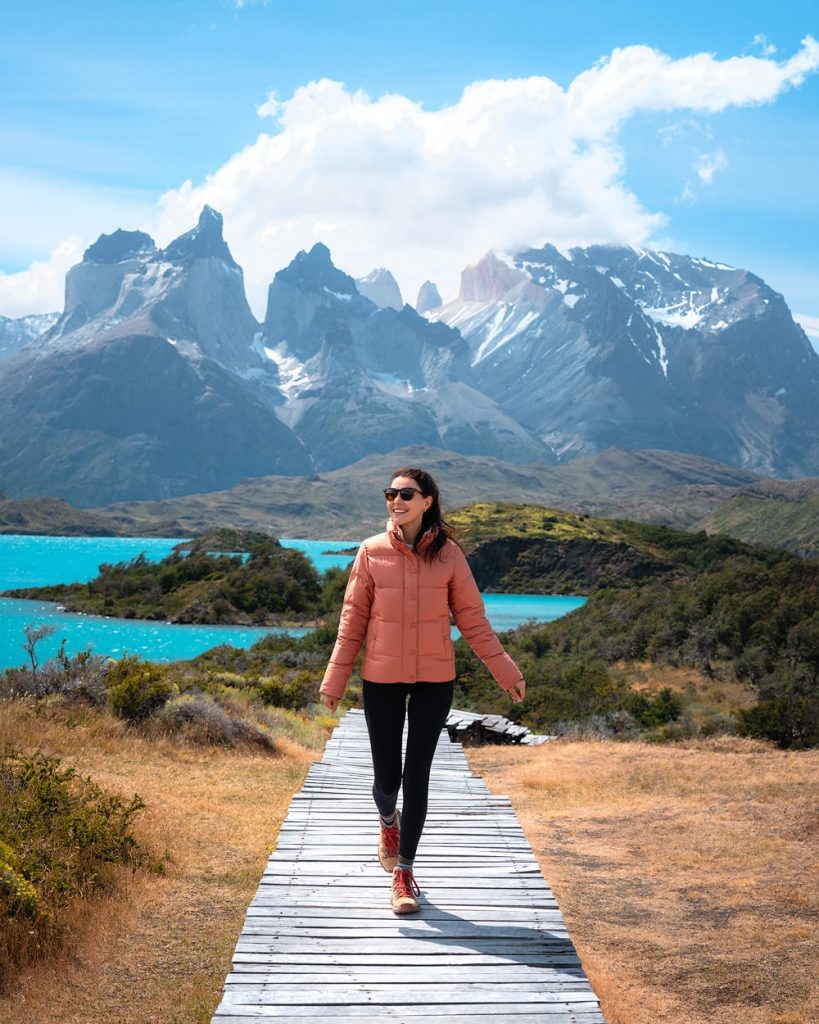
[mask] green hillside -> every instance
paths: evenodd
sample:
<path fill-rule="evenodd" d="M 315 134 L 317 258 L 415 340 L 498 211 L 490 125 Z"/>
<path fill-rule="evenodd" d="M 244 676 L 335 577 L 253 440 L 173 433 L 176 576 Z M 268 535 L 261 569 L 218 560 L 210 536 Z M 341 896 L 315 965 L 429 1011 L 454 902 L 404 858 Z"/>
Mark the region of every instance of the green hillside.
<path fill-rule="evenodd" d="M 752 543 L 778 545 L 805 557 L 819 558 L 819 479 L 795 481 L 762 481 L 741 489 L 700 520 L 700 526 L 710 532 L 724 532 Z"/>
<path fill-rule="evenodd" d="M 693 669 L 705 678 L 746 687 L 755 695 L 756 704 L 727 721 L 711 721 L 711 728 L 737 727 L 753 735 L 769 736 L 784 746 L 807 746 L 819 743 L 819 565 L 778 549 L 753 546 L 730 538 L 629 522 L 596 520 L 531 506 L 494 505 L 458 510 L 451 518 L 461 529 L 477 578 L 490 589 L 507 589 L 511 580 L 524 593 L 567 572 L 566 560 L 575 559 L 569 571 L 589 599 L 583 607 L 552 624 L 527 626 L 508 636 L 508 648 L 522 669 L 531 689 L 525 703 L 526 723 L 552 730 L 562 721 L 597 720 L 614 729 L 619 715 L 656 717 L 662 713 L 649 701 L 640 707 L 626 685 L 621 667 L 635 663 Z M 459 686 L 475 700 L 486 701 L 497 711 L 499 701 L 488 675 L 464 644 L 459 647 Z M 666 711 L 668 723 L 675 719 L 671 704 Z M 542 566 L 552 566 L 552 575 L 543 577 Z M 620 571 L 611 573 L 612 558 Z"/>

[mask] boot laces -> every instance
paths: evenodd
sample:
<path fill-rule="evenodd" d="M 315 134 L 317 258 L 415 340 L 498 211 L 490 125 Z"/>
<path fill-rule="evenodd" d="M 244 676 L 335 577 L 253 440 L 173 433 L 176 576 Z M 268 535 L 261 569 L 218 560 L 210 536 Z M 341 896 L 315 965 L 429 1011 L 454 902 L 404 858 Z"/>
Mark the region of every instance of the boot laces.
<path fill-rule="evenodd" d="M 388 826 L 382 825 L 382 840 L 385 850 L 387 856 L 392 857 L 398 854 L 400 839 L 400 830 L 398 825 Z"/>
<path fill-rule="evenodd" d="M 413 896 L 411 895 L 420 896 L 420 890 L 414 877 L 413 870 L 396 868 L 393 880 L 393 890 L 396 897 Z"/>

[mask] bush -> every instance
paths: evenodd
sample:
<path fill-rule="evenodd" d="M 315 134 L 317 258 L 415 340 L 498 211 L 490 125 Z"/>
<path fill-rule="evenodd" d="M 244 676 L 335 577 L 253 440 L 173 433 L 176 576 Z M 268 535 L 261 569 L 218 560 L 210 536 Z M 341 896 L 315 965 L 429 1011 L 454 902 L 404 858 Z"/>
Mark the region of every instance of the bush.
<path fill-rule="evenodd" d="M 0 991 L 7 985 L 13 969 L 45 955 L 61 938 L 63 914 L 72 902 L 114 885 L 116 865 L 125 865 L 134 870 L 147 866 L 159 867 L 134 836 L 132 826 L 135 815 L 146 805 L 136 793 L 129 801 L 103 790 L 89 778 L 80 777 L 72 768 L 62 768 L 58 759 L 39 754 L 29 755 L 10 749 L 0 760 Z"/>
<path fill-rule="evenodd" d="M 176 737 L 195 744 L 231 747 L 244 746 L 255 746 L 267 750 L 275 750 L 275 744 L 269 735 L 252 724 L 233 716 L 210 696 L 200 693 L 183 695 L 169 699 L 151 718 L 145 725 L 150 733 Z"/>
<path fill-rule="evenodd" d="M 645 728 L 652 728 L 678 719 L 682 710 L 682 704 L 678 696 L 669 688 L 665 687 L 653 699 L 645 693 L 637 691 L 631 693 L 626 702 L 626 710 Z"/>
<path fill-rule="evenodd" d="M 273 677 L 262 680 L 254 689 L 254 694 L 262 703 L 295 710 L 303 709 L 310 704 L 318 702 L 320 681 L 307 671 L 287 672 L 283 678 Z"/>
<path fill-rule="evenodd" d="M 737 731 L 739 735 L 752 738 L 772 740 L 783 749 L 800 749 L 819 745 L 819 698 L 807 696 L 782 696 L 760 701 L 751 708 L 740 709 L 737 713 Z"/>
<path fill-rule="evenodd" d="M 89 648 L 71 657 L 66 654 L 64 640 L 57 654 L 40 668 L 36 677 L 27 669 L 8 669 L 4 675 L 0 687 L 0 695 L 14 697 L 29 695 L 41 697 L 61 695 L 73 702 L 86 703 L 99 708 L 107 704 L 107 692 L 106 679 L 111 663 L 110 659 L 92 654 Z"/>
<path fill-rule="evenodd" d="M 137 656 L 126 655 L 116 663 L 107 676 L 108 698 L 111 709 L 115 714 L 131 723 L 139 723 L 157 711 L 174 695 L 176 689 L 167 679 L 164 670 L 158 665 L 144 661 Z"/>

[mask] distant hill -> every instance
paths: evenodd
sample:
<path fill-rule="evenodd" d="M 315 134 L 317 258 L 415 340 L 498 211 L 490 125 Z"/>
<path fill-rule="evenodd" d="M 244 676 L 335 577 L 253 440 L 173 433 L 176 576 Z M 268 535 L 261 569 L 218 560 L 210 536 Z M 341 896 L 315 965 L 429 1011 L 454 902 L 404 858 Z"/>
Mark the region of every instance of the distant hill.
<path fill-rule="evenodd" d="M 0 534 L 49 534 L 91 536 L 115 536 L 123 532 L 115 521 L 104 513 L 91 510 L 78 510 L 59 498 L 39 497 L 12 499 L 0 491 Z"/>
<path fill-rule="evenodd" d="M 702 518 L 697 525 L 710 532 L 720 532 L 754 543 L 780 546 L 806 557 L 819 558 L 819 478 L 795 481 L 760 480 L 739 489 Z"/>
<path fill-rule="evenodd" d="M 273 476 L 245 480 L 229 490 L 152 502 L 117 503 L 97 510 L 114 520 L 123 532 L 176 536 L 196 533 L 213 526 L 266 530 L 279 536 L 342 539 L 362 537 L 382 528 L 386 514 L 382 491 L 394 469 L 407 464 L 427 468 L 438 480 L 447 509 L 480 502 L 503 501 L 555 506 L 584 514 L 623 515 L 628 507 L 643 518 L 685 527 L 699 520 L 739 487 L 760 479 L 754 473 L 691 455 L 656 451 L 634 452 L 616 449 L 573 461 L 565 466 L 516 466 L 488 456 L 468 456 L 431 447 L 407 447 L 382 455 L 370 456 L 344 468 L 305 477 Z"/>

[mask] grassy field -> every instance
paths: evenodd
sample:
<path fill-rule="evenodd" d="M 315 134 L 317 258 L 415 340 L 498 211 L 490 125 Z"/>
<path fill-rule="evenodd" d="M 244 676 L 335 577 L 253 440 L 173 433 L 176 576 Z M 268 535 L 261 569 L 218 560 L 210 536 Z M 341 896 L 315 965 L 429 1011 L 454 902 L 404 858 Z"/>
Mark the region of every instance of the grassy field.
<path fill-rule="evenodd" d="M 483 775 L 491 791 L 509 794 L 544 874 L 553 887 L 569 929 L 609 1024 L 814 1024 L 819 1003 L 819 948 L 817 867 L 819 863 L 819 751 L 781 752 L 755 741 L 725 737 L 667 746 L 609 742 L 556 742 L 536 748 L 474 748 L 467 753 L 473 772 Z"/>
<path fill-rule="evenodd" d="M 819 999 L 816 874 L 819 852 L 816 812 L 819 752 L 783 752 L 754 741 L 723 738 L 668 746 L 588 741 L 552 743 L 539 748 L 485 748 L 468 750 L 469 766 L 495 791 L 509 794 L 545 874 L 554 889 L 583 962 L 611 1024 L 809 1024 Z M 0 706 L 0 739 L 55 754 L 126 798 L 136 790 L 149 804 L 137 823 L 142 840 L 171 857 L 165 876 L 125 877 L 120 895 L 78 910 L 71 947 L 55 961 L 24 973 L 12 997 L 0 1003 L 0 1020 L 7 1024 L 197 1024 L 211 1020 L 245 914 L 290 801 L 319 751 L 282 738 L 274 755 L 208 750 L 137 738 L 107 713 L 40 711 L 8 701 Z"/>

